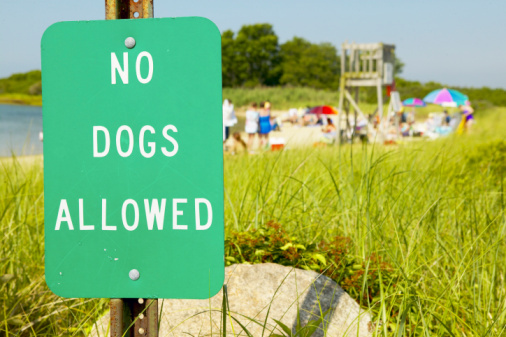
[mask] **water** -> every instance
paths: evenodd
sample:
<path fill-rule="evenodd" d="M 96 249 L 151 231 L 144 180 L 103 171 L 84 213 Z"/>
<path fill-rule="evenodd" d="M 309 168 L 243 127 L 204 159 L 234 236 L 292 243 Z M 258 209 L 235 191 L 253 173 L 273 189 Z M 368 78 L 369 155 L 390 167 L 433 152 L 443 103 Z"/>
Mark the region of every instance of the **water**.
<path fill-rule="evenodd" d="M 0 157 L 11 156 L 13 152 L 16 156 L 25 155 L 31 155 L 42 154 L 43 150 L 42 142 L 39 139 L 39 134 L 42 130 L 42 107 L 15 105 L 6 105 L 0 104 Z"/>

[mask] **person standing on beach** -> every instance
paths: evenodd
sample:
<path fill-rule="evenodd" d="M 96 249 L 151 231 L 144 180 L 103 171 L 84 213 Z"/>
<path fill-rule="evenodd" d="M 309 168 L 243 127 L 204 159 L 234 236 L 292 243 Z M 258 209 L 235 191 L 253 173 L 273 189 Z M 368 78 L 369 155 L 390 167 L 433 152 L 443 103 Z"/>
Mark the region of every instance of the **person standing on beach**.
<path fill-rule="evenodd" d="M 461 134 L 470 132 L 471 128 L 474 123 L 474 119 L 473 114 L 474 111 L 471 106 L 467 105 L 461 105 L 460 108 L 462 116 L 461 121 L 457 129 L 457 134 Z"/>
<path fill-rule="evenodd" d="M 248 135 L 247 146 L 250 152 L 252 149 L 255 136 L 259 130 L 259 113 L 257 110 L 258 107 L 256 102 L 252 102 L 249 108 L 246 112 L 245 131 Z"/>
<path fill-rule="evenodd" d="M 444 124 L 449 126 L 451 121 L 451 118 L 447 110 L 446 109 L 443 111 L 444 115 L 443 120 Z"/>
<path fill-rule="evenodd" d="M 236 124 L 237 120 L 234 109 L 234 105 L 233 105 L 231 100 L 227 99 L 225 99 L 223 103 L 223 128 L 224 126 L 223 142 L 225 142 L 228 138 L 230 134 L 230 127 Z"/>
<path fill-rule="evenodd" d="M 268 145 L 269 134 L 271 130 L 270 115 L 270 103 L 268 102 L 261 102 L 260 105 L 259 127 L 259 131 L 260 147 L 263 148 Z"/>

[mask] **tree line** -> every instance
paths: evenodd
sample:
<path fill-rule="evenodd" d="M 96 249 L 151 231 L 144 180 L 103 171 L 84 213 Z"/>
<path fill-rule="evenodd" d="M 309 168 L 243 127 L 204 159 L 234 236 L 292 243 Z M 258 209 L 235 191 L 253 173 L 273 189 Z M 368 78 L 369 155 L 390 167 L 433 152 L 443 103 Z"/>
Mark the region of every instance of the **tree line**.
<path fill-rule="evenodd" d="M 222 33 L 222 75 L 224 87 L 288 86 L 305 87 L 310 87 L 318 89 L 337 89 L 339 85 L 340 61 L 336 47 L 329 43 L 314 44 L 300 37 L 296 37 L 280 45 L 279 40 L 273 29 L 272 25 L 265 23 L 245 25 L 235 34 L 231 29 Z"/>
<path fill-rule="evenodd" d="M 337 48 L 330 43 L 312 43 L 300 37 L 295 37 L 290 40 L 280 44 L 271 24 L 263 23 L 248 25 L 243 25 L 237 33 L 227 30 L 222 33 L 222 74 L 223 88 L 253 88 L 261 86 L 276 87 L 296 87 L 329 90 L 337 90 L 339 85 L 340 67 L 340 58 Z M 35 70 L 26 73 L 14 74 L 7 78 L 0 79 L 0 93 L 18 93 L 34 95 L 40 95 L 42 91 L 41 82 L 41 74 L 39 70 Z M 409 81 L 398 77 L 405 65 L 396 57 L 394 67 L 396 76 L 396 86 L 402 98 L 415 97 L 423 98 L 430 91 L 446 86 L 435 82 L 422 83 L 415 81 Z M 506 90 L 502 89 L 480 88 L 459 88 L 452 85 L 452 88 L 459 90 L 468 95 L 474 103 L 478 102 L 485 107 L 489 105 L 506 106 Z M 361 92 L 361 101 L 376 102 L 376 88 L 364 88 Z"/>
<path fill-rule="evenodd" d="M 422 83 L 418 81 L 411 81 L 396 77 L 396 89 L 404 100 L 404 98 L 415 97 L 422 98 L 431 91 L 445 87 L 457 90 L 465 94 L 469 97 L 474 108 L 483 109 L 489 108 L 493 106 L 506 106 L 506 90 L 501 88 L 497 88 L 479 87 L 481 88 L 467 87 L 451 86 L 432 81 L 430 82 Z"/>
<path fill-rule="evenodd" d="M 0 94 L 5 93 L 27 94 L 32 95 L 40 95 L 42 91 L 41 84 L 41 70 L 34 70 L 24 73 L 18 73 L 14 74 L 7 78 L 0 79 Z"/>

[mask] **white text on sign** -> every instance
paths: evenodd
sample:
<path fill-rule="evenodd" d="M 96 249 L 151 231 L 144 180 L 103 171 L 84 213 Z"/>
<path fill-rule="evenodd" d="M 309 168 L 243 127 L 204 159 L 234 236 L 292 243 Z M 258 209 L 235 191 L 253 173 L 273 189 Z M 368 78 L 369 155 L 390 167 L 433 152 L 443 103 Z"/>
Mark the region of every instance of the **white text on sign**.
<path fill-rule="evenodd" d="M 135 140 L 134 139 L 134 134 L 131 128 L 126 125 L 121 125 L 116 132 L 116 150 L 121 157 L 129 157 L 133 152 Z M 109 130 L 103 126 L 93 126 L 93 157 L 105 157 L 109 153 L 111 140 Z M 152 136 L 156 133 L 155 129 L 149 125 L 145 125 L 140 129 L 139 136 L 139 150 L 142 156 L 146 158 L 150 158 L 154 156 L 156 151 L 156 143 L 149 141 L 145 144 L 146 133 L 149 132 Z M 177 142 L 173 137 L 169 135 L 169 131 L 177 133 L 177 128 L 173 125 L 167 125 L 163 128 L 162 133 L 163 137 L 172 145 L 172 149 L 163 146 L 160 148 L 163 155 L 170 157 L 174 156 L 178 151 L 179 147 Z M 128 146 L 125 151 L 121 145 L 121 140 L 123 132 L 126 132 L 128 139 Z M 103 140 L 104 148 L 99 150 L 98 141 L 100 136 Z M 146 146 L 150 149 L 146 152 Z"/>
<path fill-rule="evenodd" d="M 139 53 L 136 60 L 136 75 L 139 82 L 143 84 L 149 83 L 151 81 L 153 74 L 153 60 L 151 55 L 148 51 L 144 51 Z M 128 52 L 123 52 L 123 66 L 122 68 L 117 57 L 115 53 L 111 53 L 111 83 L 115 85 L 117 81 L 116 77 L 116 73 L 118 73 L 124 85 L 129 83 Z M 148 73 L 146 77 L 143 77 L 140 69 L 143 58 L 146 58 L 148 63 Z"/>
<path fill-rule="evenodd" d="M 167 199 L 163 198 L 159 200 L 157 199 L 144 199 L 144 212 L 146 219 L 147 229 L 152 231 L 155 226 L 155 222 L 157 230 L 164 230 L 164 225 Z M 211 203 L 205 198 L 197 198 L 194 200 L 195 220 L 195 230 L 206 230 L 210 228 L 212 224 L 213 214 Z M 138 202 L 132 199 L 128 199 L 123 202 L 121 214 L 123 227 L 128 231 L 133 231 L 138 229 L 140 213 Z M 188 224 L 181 224 L 179 217 L 184 217 L 184 213 L 181 207 L 188 203 L 188 199 L 176 198 L 172 200 L 172 229 L 177 230 L 188 230 Z M 65 222 L 68 230 L 74 230 L 74 226 L 67 199 L 61 199 L 58 214 L 56 221 L 55 230 L 60 230 Z M 83 199 L 78 199 L 78 208 L 79 230 L 95 230 L 95 224 L 85 224 L 84 219 L 84 204 Z M 101 230 L 108 231 L 115 231 L 118 229 L 116 225 L 107 225 L 107 200 L 102 198 L 101 203 L 102 210 L 101 225 Z M 204 224 L 201 220 L 201 206 L 205 206 L 207 213 L 207 218 Z M 127 216 L 127 212 L 132 215 L 133 211 L 133 220 Z M 93 221 L 98 223 L 98 220 Z"/>

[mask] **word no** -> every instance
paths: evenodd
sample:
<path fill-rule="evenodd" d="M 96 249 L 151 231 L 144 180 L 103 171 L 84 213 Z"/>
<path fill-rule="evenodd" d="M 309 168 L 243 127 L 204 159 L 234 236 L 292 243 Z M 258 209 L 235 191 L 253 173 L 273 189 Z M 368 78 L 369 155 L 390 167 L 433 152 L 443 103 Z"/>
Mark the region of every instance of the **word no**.
<path fill-rule="evenodd" d="M 136 63 L 136 73 L 138 81 L 143 84 L 149 83 L 151 81 L 153 74 L 153 60 L 151 55 L 149 52 L 143 51 L 137 56 Z M 129 80 L 128 53 L 124 51 L 123 56 L 123 67 L 121 67 L 117 57 L 115 53 L 111 53 L 111 83 L 116 85 L 116 73 L 118 73 L 124 85 L 129 83 Z M 142 58 L 146 58 L 148 62 L 148 73 L 146 77 L 142 77 L 140 69 Z"/>

